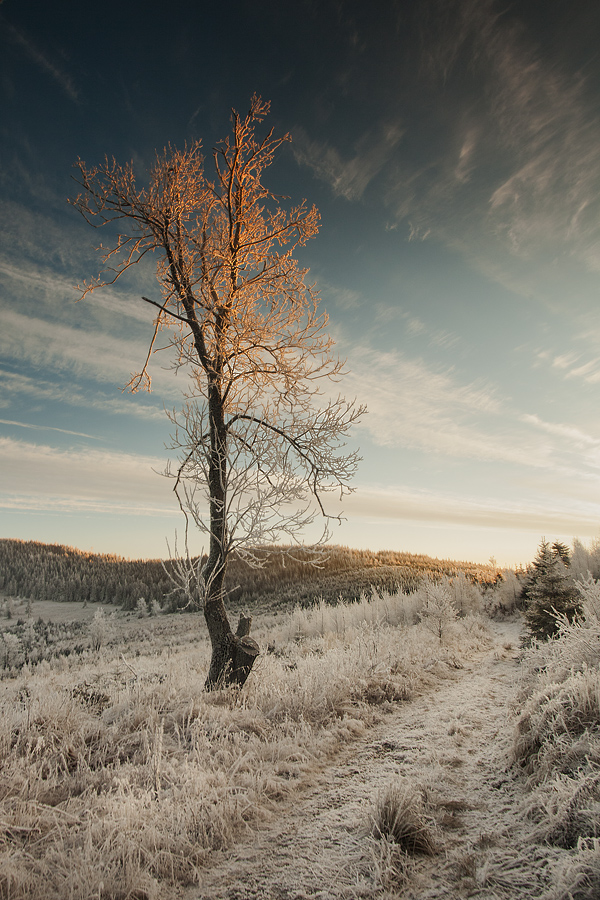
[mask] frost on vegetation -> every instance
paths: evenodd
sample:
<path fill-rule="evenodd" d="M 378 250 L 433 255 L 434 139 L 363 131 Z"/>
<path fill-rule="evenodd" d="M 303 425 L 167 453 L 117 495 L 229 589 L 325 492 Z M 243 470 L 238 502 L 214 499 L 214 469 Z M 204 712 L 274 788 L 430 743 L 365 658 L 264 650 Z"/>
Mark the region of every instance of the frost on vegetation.
<path fill-rule="evenodd" d="M 330 604 L 323 601 L 307 610 L 297 605 L 279 636 L 284 640 L 303 640 L 307 638 L 332 634 L 350 641 L 355 640 L 365 628 L 406 628 L 420 621 L 434 623 L 427 628 L 439 637 L 440 629 L 443 635 L 449 633 L 446 626 L 458 618 L 477 619 L 483 610 L 481 590 L 461 573 L 452 579 L 444 575 L 440 580 L 424 579 L 418 590 L 407 594 L 400 589 L 393 593 L 372 591 L 371 596 L 364 594 L 355 602 L 340 601 L 336 604 Z"/>
<path fill-rule="evenodd" d="M 544 896 L 543 900 L 597 900 L 600 895 L 600 839 L 596 838 L 589 839 L 579 839 L 574 854 L 567 859 L 557 870 L 554 877 L 554 884 L 551 890 Z"/>
<path fill-rule="evenodd" d="M 139 597 L 137 601 L 136 606 L 136 611 L 139 618 L 143 618 L 147 616 L 149 611 L 147 602 L 143 597 Z"/>
<path fill-rule="evenodd" d="M 442 584 L 446 585 L 450 592 L 454 606 L 458 615 L 462 617 L 469 615 L 480 615 L 484 610 L 483 595 L 480 586 L 469 579 L 464 572 L 460 572 L 452 578 L 445 576 L 441 579 Z"/>
<path fill-rule="evenodd" d="M 600 673 L 596 668 L 572 673 L 563 683 L 551 683 L 534 692 L 524 706 L 518 722 L 514 751 L 516 760 L 540 782 L 554 770 L 575 771 L 577 765 L 591 753 L 600 762 Z"/>
<path fill-rule="evenodd" d="M 600 585 L 589 577 L 577 585 L 582 598 L 582 615 L 572 623 L 565 617 L 560 619 L 556 635 L 548 641 L 533 644 L 526 652 L 523 661 L 522 709 L 517 724 L 513 750 L 513 759 L 529 776 L 530 793 L 526 804 L 529 817 L 535 822 L 534 837 L 550 845 L 574 851 L 562 864 L 556 886 L 547 896 L 547 900 L 588 899 L 600 897 L 600 856 L 598 842 L 600 810 Z"/>
<path fill-rule="evenodd" d="M 4 669 L 11 669 L 20 665 L 24 659 L 24 648 L 19 638 L 16 634 L 7 631 L 0 635 L 0 666 Z"/>
<path fill-rule="evenodd" d="M 427 660 L 442 659 L 447 650 L 420 624 L 412 626 L 413 602 L 387 596 L 337 610 L 338 630 L 321 633 L 315 622 L 329 609 L 305 611 L 306 620 L 276 617 L 266 624 L 256 619 L 256 635 L 275 650 L 262 654 L 244 690 L 202 691 L 210 653 L 207 640 L 166 648 L 164 635 L 142 644 L 134 654 L 128 643 L 126 653 L 71 655 L 58 667 L 44 660 L 0 684 L 0 895 L 16 900 L 87 900 L 91 897 L 169 898 L 183 885 L 197 883 L 212 850 L 225 848 L 271 813 L 274 805 L 310 777 L 312 766 L 342 743 L 357 738 L 374 719 L 374 708 L 401 701 L 433 677 L 424 667 Z M 485 635 L 470 617 L 458 620 L 454 655 L 486 642 Z M 107 640 L 107 617 L 99 612 L 91 625 L 100 642 Z M 298 627 L 309 632 L 303 640 L 294 640 Z M 403 851 L 394 853 L 398 866 Z"/>
<path fill-rule="evenodd" d="M 93 650 L 99 650 L 105 644 L 109 642 L 114 634 L 114 626 L 115 616 L 113 612 L 108 617 L 101 606 L 95 611 L 93 619 L 90 625 L 90 634 Z"/>
<path fill-rule="evenodd" d="M 514 570 L 504 569 L 500 575 L 495 585 L 487 590 L 483 599 L 483 604 L 486 612 L 492 619 L 504 619 L 515 615 L 519 609 L 523 585 Z"/>
<path fill-rule="evenodd" d="M 457 609 L 450 591 L 447 585 L 443 583 L 437 583 L 427 580 L 424 585 L 423 589 L 425 596 L 420 612 L 421 620 L 426 628 L 439 639 L 440 643 L 447 638 L 452 625 L 457 616 Z"/>
<path fill-rule="evenodd" d="M 83 646 L 75 641 L 86 627 L 79 623 L 60 624 L 45 622 L 41 620 L 25 622 L 20 618 L 16 623 L 0 633 L 0 671 L 3 677 L 14 677 L 23 667 L 36 665 L 42 661 L 83 651 Z"/>
<path fill-rule="evenodd" d="M 329 604 L 322 600 L 319 604 L 307 610 L 297 605 L 280 634 L 280 638 L 286 641 L 333 634 L 351 642 L 366 628 L 410 626 L 417 621 L 420 599 L 416 594 L 405 594 L 400 590 L 393 594 L 386 592 L 377 593 L 373 592 L 370 597 L 363 593 L 358 602 L 346 602 L 341 599 L 337 604 Z"/>
<path fill-rule="evenodd" d="M 406 853 L 410 855 L 422 854 L 429 855 L 434 854 L 436 847 L 433 820 L 426 813 L 422 793 L 419 788 L 410 782 L 399 780 L 389 784 L 379 797 L 373 815 L 372 831 L 375 837 L 393 841 Z"/>

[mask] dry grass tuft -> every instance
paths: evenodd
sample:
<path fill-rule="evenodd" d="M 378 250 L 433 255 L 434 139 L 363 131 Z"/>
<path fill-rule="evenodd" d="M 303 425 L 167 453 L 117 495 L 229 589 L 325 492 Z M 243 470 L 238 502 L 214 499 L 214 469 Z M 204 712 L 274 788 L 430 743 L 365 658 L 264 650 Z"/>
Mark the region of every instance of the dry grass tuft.
<path fill-rule="evenodd" d="M 389 786 L 379 798 L 373 816 L 372 834 L 377 838 L 393 841 L 397 845 L 406 853 L 410 855 L 424 854 L 431 855 L 436 851 L 436 844 L 431 817 L 426 814 L 421 791 L 409 782 L 395 782 Z"/>
<path fill-rule="evenodd" d="M 600 731 L 600 669 L 585 669 L 568 676 L 564 682 L 546 684 L 539 690 L 535 691 L 524 706 L 518 722 L 514 750 L 514 760 L 539 782 L 555 769 L 562 771 L 575 771 L 582 760 L 589 756 L 591 750 L 590 733 Z M 595 737 L 598 744 L 596 753 L 600 755 L 600 733 Z"/>
<path fill-rule="evenodd" d="M 579 840 L 576 850 L 576 853 L 565 862 L 555 875 L 555 883 L 552 889 L 544 896 L 543 900 L 597 900 L 600 895 L 600 839 Z"/>

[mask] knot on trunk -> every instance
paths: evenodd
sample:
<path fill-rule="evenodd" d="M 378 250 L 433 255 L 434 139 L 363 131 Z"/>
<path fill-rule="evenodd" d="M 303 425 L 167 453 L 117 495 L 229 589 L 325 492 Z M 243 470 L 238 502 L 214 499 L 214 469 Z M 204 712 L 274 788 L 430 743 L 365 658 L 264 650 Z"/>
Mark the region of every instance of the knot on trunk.
<path fill-rule="evenodd" d="M 253 664 L 260 651 L 257 642 L 249 636 L 252 620 L 251 616 L 240 614 L 238 625 L 235 635 L 228 627 L 219 639 L 213 642 L 213 652 L 208 676 L 205 685 L 206 690 L 218 689 L 230 685 L 242 686 L 247 679 Z"/>
<path fill-rule="evenodd" d="M 242 616 L 240 616 L 240 622 L 234 639 L 231 657 L 231 673 L 230 678 L 232 682 L 240 685 L 244 684 L 255 660 L 259 653 L 259 647 L 256 641 L 247 635 L 250 629 L 251 617 L 243 620 L 247 623 L 247 630 L 240 637 L 240 628 L 242 624 Z"/>

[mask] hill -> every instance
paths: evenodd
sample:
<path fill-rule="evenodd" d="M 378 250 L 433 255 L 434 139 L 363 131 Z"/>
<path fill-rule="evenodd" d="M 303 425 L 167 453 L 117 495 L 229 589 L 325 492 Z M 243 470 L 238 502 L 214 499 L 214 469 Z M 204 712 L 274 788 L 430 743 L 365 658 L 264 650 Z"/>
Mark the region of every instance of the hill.
<path fill-rule="evenodd" d="M 238 557 L 231 559 L 226 584 L 233 605 L 278 607 L 293 604 L 309 605 L 321 598 L 333 603 L 342 595 L 346 600 L 357 599 L 370 589 L 414 591 L 423 577 L 455 576 L 462 572 L 472 581 L 483 585 L 496 582 L 497 569 L 488 565 L 435 559 L 427 556 L 391 551 L 354 550 L 343 546 L 331 546 L 320 556 L 307 549 L 286 553 L 283 548 L 273 547 L 256 553 L 263 567 L 255 569 Z M 165 571 L 171 564 L 160 560 L 129 560 L 115 555 L 84 552 L 67 546 L 9 539 L 0 539 L 0 592 L 5 595 L 40 600 L 103 602 L 134 609 L 140 597 L 167 607 L 177 607 L 182 601 Z"/>

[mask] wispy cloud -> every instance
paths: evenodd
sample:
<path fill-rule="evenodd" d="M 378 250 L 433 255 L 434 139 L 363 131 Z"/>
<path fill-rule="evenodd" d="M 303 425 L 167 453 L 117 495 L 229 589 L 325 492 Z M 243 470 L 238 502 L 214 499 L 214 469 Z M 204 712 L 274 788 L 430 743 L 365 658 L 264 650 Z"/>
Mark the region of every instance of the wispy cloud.
<path fill-rule="evenodd" d="M 378 307 L 375 317 L 379 323 L 390 321 L 396 317 L 404 321 L 407 334 L 411 337 L 419 337 L 426 341 L 428 345 L 448 349 L 459 343 L 460 339 L 456 333 L 436 327 L 400 307 Z"/>
<path fill-rule="evenodd" d="M 101 499 L 96 497 L 51 497 L 42 495 L 22 494 L 13 494 L 6 496 L 0 495 L 0 509 L 10 512 L 52 513 L 57 515 L 80 514 L 155 517 L 166 518 L 164 517 L 180 518 L 181 514 L 178 506 L 169 506 L 153 505 L 144 499 L 134 498 L 123 499 L 118 497 Z"/>
<path fill-rule="evenodd" d="M 48 53 L 41 50 L 25 32 L 10 24 L 6 24 L 7 30 L 12 39 L 40 69 L 51 77 L 74 103 L 79 104 L 81 100 L 81 95 L 72 78 Z"/>
<path fill-rule="evenodd" d="M 335 194 L 342 196 L 349 200 L 357 200 L 361 198 L 368 186 L 381 171 L 389 160 L 393 151 L 401 141 L 403 131 L 400 124 L 389 124 L 376 133 L 363 135 L 357 142 L 353 154 L 345 158 L 337 148 L 330 144 L 309 138 L 305 130 L 299 126 L 294 129 L 294 140 L 293 149 L 297 161 L 312 168 L 317 176 L 330 184 Z"/>
<path fill-rule="evenodd" d="M 9 508 L 80 510 L 128 511 L 132 514 L 146 513 L 152 510 L 161 515 L 179 510 L 171 492 L 172 482 L 157 475 L 165 466 L 165 459 L 87 448 L 83 450 L 71 449 L 61 450 L 47 444 L 37 444 L 4 437 L 0 440 L 0 505 Z"/>
<path fill-rule="evenodd" d="M 108 396 L 96 388 L 91 388 L 87 391 L 82 391 L 79 386 L 73 383 L 63 384 L 58 379 L 50 380 L 40 377 L 33 377 L 5 370 L 0 368 L 0 408 L 7 409 L 20 406 L 24 397 L 30 398 L 34 403 L 51 402 L 114 414 L 147 419 L 164 420 L 165 415 L 163 407 L 150 400 L 147 395 L 123 396 L 120 392 L 114 396 Z"/>
<path fill-rule="evenodd" d="M 461 384 L 452 370 L 435 369 L 419 359 L 412 359 L 397 351 L 384 353 L 367 346 L 353 347 L 351 370 L 344 383 L 348 395 L 356 394 L 360 401 L 367 404 L 369 412 L 363 423 L 376 443 L 466 458 L 507 459 L 520 462 L 529 457 L 525 449 L 501 445 L 496 436 L 481 423 L 481 417 L 486 418 L 486 425 L 494 425 L 504 409 L 494 389 L 486 383 Z"/>
<path fill-rule="evenodd" d="M 320 294 L 327 307 L 333 304 L 339 309 L 343 311 L 348 310 L 357 309 L 363 299 L 360 293 L 352 289 L 335 285 L 320 277 L 318 282 L 318 286 Z"/>
<path fill-rule="evenodd" d="M 28 261 L 19 265 L 0 258 L 0 277 L 4 276 L 12 294 L 16 284 L 20 285 L 22 294 L 31 296 L 33 293 L 39 301 L 42 290 L 42 302 L 45 307 L 52 308 L 53 314 L 57 313 L 57 300 L 61 305 L 63 318 L 73 317 L 76 303 L 79 299 L 81 293 L 71 280 L 59 275 L 48 266 L 42 266 Z M 154 317 L 152 309 L 149 304 L 142 302 L 141 293 L 150 293 L 144 286 L 127 292 L 118 292 L 108 287 L 84 302 L 89 318 L 113 319 L 113 323 L 122 329 L 123 319 L 146 324 L 150 323 Z"/>
<path fill-rule="evenodd" d="M 547 350 L 538 350 L 535 354 L 535 358 L 538 363 L 547 365 L 559 373 L 566 379 L 580 379 L 589 384 L 596 384 L 600 382 L 600 357 L 595 355 L 590 359 L 582 352 L 572 351 L 564 353 L 558 353 Z"/>
<path fill-rule="evenodd" d="M 411 130 L 389 164 L 386 203 L 410 224 L 410 237 L 417 238 L 429 234 L 462 252 L 490 276 L 522 294 L 544 296 L 558 278 L 566 287 L 573 272 L 565 272 L 565 263 L 600 272 L 600 120 L 594 91 L 589 91 L 579 58 L 563 56 L 554 48 L 540 49 L 539 35 L 530 33 L 520 19 L 519 6 L 503 8 L 494 0 L 433 0 L 423 3 L 423 70 L 434 77 L 428 125 L 437 138 L 429 144 L 416 143 L 413 155 L 401 152 L 405 146 L 411 148 Z M 524 272 L 514 268 L 515 258 L 527 262 Z"/>
<path fill-rule="evenodd" d="M 510 399 L 501 397 L 494 385 L 483 381 L 463 381 L 453 368 L 436 368 L 417 358 L 410 358 L 398 351 L 384 353 L 366 345 L 353 348 L 351 371 L 345 381 L 345 391 L 367 405 L 369 411 L 361 426 L 377 444 L 462 460 L 507 463 L 524 471 L 543 470 L 570 479 L 570 490 L 574 490 L 573 479 L 579 483 L 591 478 L 599 487 L 600 440 L 569 423 L 550 422 L 535 414 L 519 410 Z"/>
<path fill-rule="evenodd" d="M 99 440 L 99 436 L 90 435 L 86 433 L 73 431 L 52 426 L 46 425 L 36 425 L 17 421 L 2 419 L 0 417 L 0 424 L 3 424 L 27 429 L 38 430 L 48 430 L 55 431 L 60 433 L 74 436 L 83 437 L 95 440 Z"/>
<path fill-rule="evenodd" d="M 129 339 L 117 337 L 98 330 L 88 330 L 25 315 L 13 310 L 4 310 L 3 315 L 3 327 L 0 333 L 0 354 L 7 360 L 30 363 L 63 373 L 70 373 L 106 384 L 126 385 L 136 364 L 142 365 L 149 345 L 142 339 Z M 160 368 L 160 363 L 169 364 L 169 357 L 157 357 L 152 369 L 154 385 L 160 395 L 181 398 L 182 384 L 173 371 L 166 371 Z"/>
<path fill-rule="evenodd" d="M 566 500 L 555 502 L 528 499 L 522 503 L 507 501 L 498 496 L 489 496 L 482 500 L 466 495 L 399 487 L 380 487 L 358 485 L 355 493 L 346 498 L 344 505 L 348 516 L 382 520 L 412 521 L 422 523 L 523 531 L 531 531 L 538 535 L 551 532 L 562 534 L 577 534 L 591 537 L 597 534 L 600 503 Z"/>
<path fill-rule="evenodd" d="M 556 439 L 553 451 L 554 459 L 561 457 L 565 460 L 566 464 L 579 465 L 580 473 L 585 479 L 586 471 L 600 469 L 600 438 L 595 437 L 573 425 L 556 422 L 549 422 L 534 414 L 525 414 L 520 418 L 526 423 Z"/>

